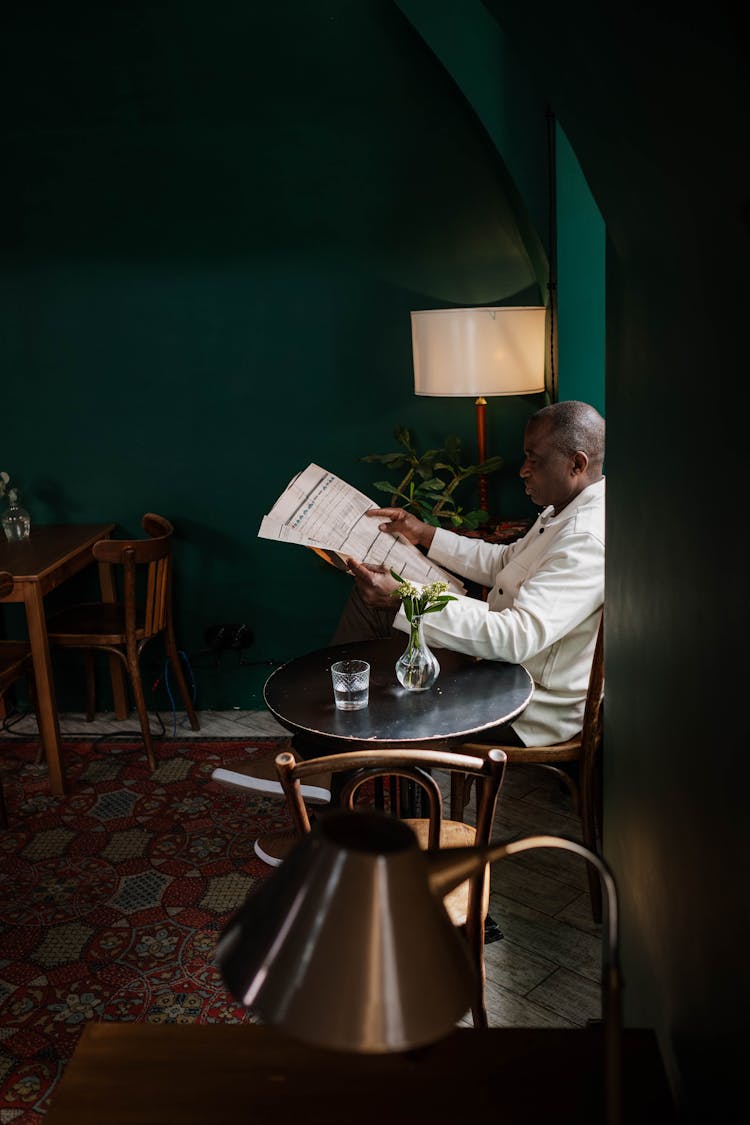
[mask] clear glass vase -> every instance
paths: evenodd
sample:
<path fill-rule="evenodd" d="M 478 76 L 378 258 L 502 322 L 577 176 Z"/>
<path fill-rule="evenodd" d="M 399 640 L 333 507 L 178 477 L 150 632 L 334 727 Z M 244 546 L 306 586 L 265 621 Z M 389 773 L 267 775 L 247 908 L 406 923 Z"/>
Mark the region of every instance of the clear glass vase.
<path fill-rule="evenodd" d="M 405 650 L 395 665 L 396 675 L 399 682 L 406 690 L 423 691 L 432 687 L 440 674 L 440 666 L 436 657 L 425 641 L 423 629 L 423 617 L 415 614 L 410 623 L 409 641 Z"/>
<path fill-rule="evenodd" d="M 30 531 L 30 517 L 28 511 L 21 507 L 17 496 L 15 496 L 0 518 L 7 539 L 12 542 L 28 539 Z"/>

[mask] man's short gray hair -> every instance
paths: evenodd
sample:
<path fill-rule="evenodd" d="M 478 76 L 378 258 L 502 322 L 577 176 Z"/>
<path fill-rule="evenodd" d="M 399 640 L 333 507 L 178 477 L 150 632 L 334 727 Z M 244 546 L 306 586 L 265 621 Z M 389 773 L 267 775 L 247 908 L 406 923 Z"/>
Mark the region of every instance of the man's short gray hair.
<path fill-rule="evenodd" d="M 555 446 L 563 453 L 572 454 L 578 451 L 584 451 L 592 463 L 603 463 L 605 448 L 605 420 L 594 407 L 577 399 L 550 404 L 536 411 L 528 420 L 528 424 L 548 421 Z"/>

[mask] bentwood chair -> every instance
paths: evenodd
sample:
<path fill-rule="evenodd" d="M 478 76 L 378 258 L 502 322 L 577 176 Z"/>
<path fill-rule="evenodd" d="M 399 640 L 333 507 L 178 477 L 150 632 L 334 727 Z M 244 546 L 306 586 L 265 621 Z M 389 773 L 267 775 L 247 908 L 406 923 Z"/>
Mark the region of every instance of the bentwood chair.
<path fill-rule="evenodd" d="M 600 854 L 601 824 L 601 757 L 603 726 L 604 650 L 604 614 L 602 610 L 595 646 L 587 692 L 582 730 L 578 735 L 564 742 L 542 746 L 519 747 L 501 744 L 509 765 L 519 764 L 536 766 L 552 773 L 566 785 L 580 820 L 582 841 L 588 849 Z M 469 774 L 466 779 L 453 774 L 451 815 L 460 820 L 469 797 L 472 782 Z M 587 863 L 587 872 L 593 920 L 599 923 L 602 919 L 602 905 L 601 886 L 598 873 Z M 477 756 L 487 755 L 492 744 L 468 742 L 460 745 L 459 752 Z"/>
<path fill-rule="evenodd" d="M 112 603 L 100 602 L 78 604 L 61 610 L 48 618 L 47 626 L 50 645 L 60 648 L 77 648 L 85 651 L 87 687 L 87 721 L 92 721 L 96 710 L 94 653 L 98 650 L 114 654 L 123 664 L 127 672 L 150 768 L 155 768 L 153 743 L 141 676 L 140 659 L 144 647 L 156 637 L 162 636 L 177 687 L 193 730 L 200 729 L 181 663 L 174 634 L 172 600 L 173 525 L 166 518 L 152 513 L 143 515 L 142 526 L 149 538 L 133 540 L 102 539 L 94 545 L 93 554 L 96 561 L 114 566 L 121 600 Z"/>
<path fill-rule="evenodd" d="M 433 750 L 396 749 L 373 751 L 363 750 L 326 756 L 307 761 L 296 761 L 293 753 L 283 752 L 276 757 L 276 766 L 296 832 L 301 837 L 310 830 L 310 817 L 301 789 L 301 780 L 322 772 L 346 772 L 351 775 L 343 782 L 339 807 L 361 808 L 368 798 L 371 806 L 374 786 L 364 790 L 365 783 L 387 777 L 404 779 L 417 785 L 427 796 L 430 815 L 426 818 L 402 818 L 413 828 L 422 849 L 429 849 L 489 844 L 497 801 L 504 776 L 506 755 L 485 746 L 482 757 Z M 476 967 L 476 988 L 471 1007 L 474 1026 L 487 1027 L 485 996 L 484 929 L 489 907 L 489 874 L 486 866 L 473 877 L 448 894 L 444 901 L 449 916 L 466 938 L 470 955 Z M 428 771 L 433 769 L 470 775 L 476 784 L 478 799 L 476 826 L 443 818 L 443 794 L 438 782 Z M 394 799 L 387 811 L 398 815 L 398 800 Z"/>
<path fill-rule="evenodd" d="M 0 699 L 2 699 L 13 684 L 22 679 L 27 679 L 33 694 L 33 676 L 29 644 L 22 642 L 3 640 L 0 644 Z M 10 572 L 0 571 L 0 597 L 4 597 L 12 591 L 14 579 Z M 2 781 L 0 776 L 0 826 L 7 826 L 7 811 L 3 792 Z"/>

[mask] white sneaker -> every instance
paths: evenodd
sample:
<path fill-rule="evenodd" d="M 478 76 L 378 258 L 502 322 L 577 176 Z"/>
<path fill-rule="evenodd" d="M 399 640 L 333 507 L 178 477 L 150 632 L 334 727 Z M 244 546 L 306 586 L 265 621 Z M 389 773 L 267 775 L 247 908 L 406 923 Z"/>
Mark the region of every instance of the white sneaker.
<path fill-rule="evenodd" d="M 281 830 L 264 834 L 258 837 L 254 844 L 255 854 L 264 862 L 273 867 L 280 866 L 294 846 L 299 842 L 299 838 L 294 830 Z"/>
<path fill-rule="evenodd" d="M 250 758 L 247 762 L 232 763 L 231 768 L 217 767 L 211 774 L 212 780 L 221 782 L 271 796 L 283 797 L 284 793 L 276 771 L 275 755 L 261 759 Z M 330 781 L 330 773 L 322 773 L 308 781 L 300 784 L 301 793 L 304 799 L 313 804 L 329 804 L 331 800 Z M 297 762 L 301 760 L 299 755 L 292 751 Z"/>

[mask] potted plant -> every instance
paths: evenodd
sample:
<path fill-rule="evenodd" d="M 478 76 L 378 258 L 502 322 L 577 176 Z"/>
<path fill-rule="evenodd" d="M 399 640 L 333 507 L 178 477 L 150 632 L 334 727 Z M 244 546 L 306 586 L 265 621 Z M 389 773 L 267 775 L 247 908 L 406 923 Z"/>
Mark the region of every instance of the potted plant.
<path fill-rule="evenodd" d="M 381 464 L 387 469 L 399 474 L 398 482 L 383 480 L 374 482 L 374 488 L 390 495 L 390 506 L 398 506 L 412 511 L 424 521 L 432 525 L 472 531 L 485 524 L 490 516 L 484 509 L 465 510 L 459 503 L 459 494 L 464 483 L 480 474 L 489 475 L 499 470 L 504 464 L 503 457 L 495 456 L 478 465 L 463 465 L 461 442 L 457 436 L 448 436 L 441 449 L 430 449 L 421 454 L 417 450 L 415 438 L 407 427 L 397 426 L 393 435 L 403 450 L 381 454 L 370 454 L 359 459 L 364 462 Z"/>

